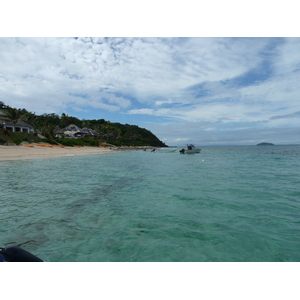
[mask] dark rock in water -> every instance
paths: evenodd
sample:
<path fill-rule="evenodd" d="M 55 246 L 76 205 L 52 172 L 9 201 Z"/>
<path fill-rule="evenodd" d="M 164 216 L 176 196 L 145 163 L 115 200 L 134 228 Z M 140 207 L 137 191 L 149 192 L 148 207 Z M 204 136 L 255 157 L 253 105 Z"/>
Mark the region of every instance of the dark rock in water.
<path fill-rule="evenodd" d="M 258 146 L 266 146 L 275 145 L 271 143 L 262 142 L 264 143 L 260 143 L 256 145 Z"/>

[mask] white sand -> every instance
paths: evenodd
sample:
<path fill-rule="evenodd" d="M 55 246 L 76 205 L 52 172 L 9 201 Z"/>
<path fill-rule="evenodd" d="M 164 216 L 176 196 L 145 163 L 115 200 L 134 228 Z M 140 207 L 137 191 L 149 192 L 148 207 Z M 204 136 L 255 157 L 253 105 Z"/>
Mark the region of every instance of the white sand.
<path fill-rule="evenodd" d="M 36 146 L 36 144 L 31 144 L 35 147 L 27 147 L 23 145 L 15 146 L 4 146 L 0 145 L 0 161 L 25 159 L 42 158 L 62 156 L 81 155 L 93 154 L 106 153 L 113 151 L 113 148 L 111 149 L 103 147 L 83 147 L 79 148 L 75 147 L 66 147 L 62 148 L 54 147 L 46 147 Z"/>

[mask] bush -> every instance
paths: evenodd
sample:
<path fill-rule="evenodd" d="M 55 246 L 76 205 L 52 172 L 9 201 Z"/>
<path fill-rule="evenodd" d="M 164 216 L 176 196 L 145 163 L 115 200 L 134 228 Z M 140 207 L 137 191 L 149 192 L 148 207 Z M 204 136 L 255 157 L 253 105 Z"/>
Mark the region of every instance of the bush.
<path fill-rule="evenodd" d="M 62 138 L 55 140 L 59 143 L 65 146 L 72 146 L 70 147 L 77 146 L 91 146 L 98 147 L 99 145 L 99 141 L 97 140 L 91 139 L 85 138 L 87 139 L 75 139 L 65 138 Z"/>
<path fill-rule="evenodd" d="M 22 140 L 18 138 L 12 138 L 12 142 L 17 145 L 20 145 L 22 142 Z"/>
<path fill-rule="evenodd" d="M 85 144 L 85 145 L 97 147 L 99 146 L 99 140 L 89 139 L 83 139 L 83 141 Z"/>
<path fill-rule="evenodd" d="M 4 130 L 3 129 L 4 135 L 9 136 L 11 135 L 11 131 L 7 129 L 5 129 Z"/>
<path fill-rule="evenodd" d="M 64 138 L 65 139 L 61 139 L 57 140 L 57 142 L 65 146 L 69 146 L 73 147 L 74 145 L 74 144 L 70 139 Z"/>
<path fill-rule="evenodd" d="M 85 145 L 83 141 L 78 139 L 71 139 L 67 138 L 63 138 L 61 139 L 57 139 L 57 142 L 65 146 L 69 146 L 72 147 L 76 145 L 77 146 L 83 146 Z"/>
<path fill-rule="evenodd" d="M 42 140 L 44 141 L 43 142 L 53 145 L 57 145 L 57 142 L 51 139 L 47 138 Z"/>

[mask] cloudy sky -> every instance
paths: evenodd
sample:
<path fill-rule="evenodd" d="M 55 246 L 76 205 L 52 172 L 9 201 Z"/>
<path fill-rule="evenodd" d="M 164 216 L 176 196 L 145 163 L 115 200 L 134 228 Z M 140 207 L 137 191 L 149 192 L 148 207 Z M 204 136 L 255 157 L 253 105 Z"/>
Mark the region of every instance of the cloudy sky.
<path fill-rule="evenodd" d="M 1 37 L 0 42 L 0 100 L 13 107 L 24 108 L 37 114 L 49 113 L 66 114 L 83 119 L 104 119 L 113 122 L 133 124 L 148 129 L 168 145 L 183 145 L 189 142 L 199 145 L 249 145 L 261 142 L 272 142 L 276 144 L 300 144 L 300 38 L 259 37 L 237 38 L 216 37 L 168 38 L 143 37 L 133 38 L 50 38 Z"/>

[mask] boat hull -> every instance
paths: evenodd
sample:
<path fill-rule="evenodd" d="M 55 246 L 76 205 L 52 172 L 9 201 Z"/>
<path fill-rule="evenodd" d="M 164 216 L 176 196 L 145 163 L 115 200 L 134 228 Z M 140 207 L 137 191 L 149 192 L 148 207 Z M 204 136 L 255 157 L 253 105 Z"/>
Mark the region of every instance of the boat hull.
<path fill-rule="evenodd" d="M 159 148 L 155 150 L 157 151 L 155 152 L 164 153 L 172 153 L 176 151 L 178 149 L 176 148 Z"/>
<path fill-rule="evenodd" d="M 189 154 L 200 153 L 201 151 L 201 149 L 197 149 L 193 150 L 187 150 L 186 149 L 185 154 Z"/>

